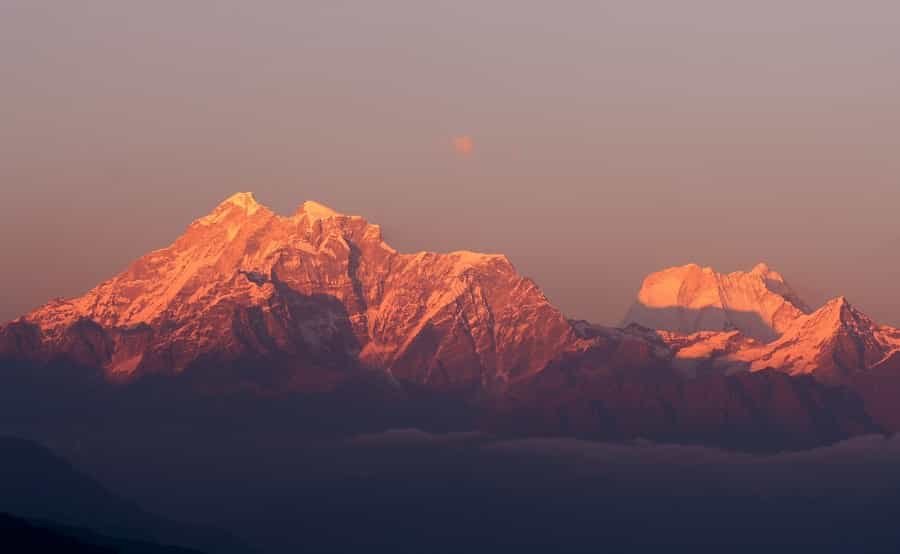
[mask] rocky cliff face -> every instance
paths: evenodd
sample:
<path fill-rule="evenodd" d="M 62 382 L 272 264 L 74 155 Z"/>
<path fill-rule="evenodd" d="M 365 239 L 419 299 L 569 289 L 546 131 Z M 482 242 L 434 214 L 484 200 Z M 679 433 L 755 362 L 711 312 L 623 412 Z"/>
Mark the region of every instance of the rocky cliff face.
<path fill-rule="evenodd" d="M 383 241 L 380 228 L 357 216 L 346 216 L 314 202 L 306 202 L 290 217 L 279 216 L 257 202 L 250 193 L 239 193 L 226 200 L 208 215 L 196 221 L 171 245 L 140 258 L 123 272 L 78 298 L 52 302 L 0 329 L 0 351 L 6 357 L 44 362 L 61 359 L 104 370 L 111 379 L 127 379 L 146 373 L 179 373 L 197 367 L 236 367 L 250 362 L 276 368 L 278 379 L 307 386 L 356 369 L 386 370 L 397 379 L 436 384 L 477 383 L 491 388 L 537 371 L 575 339 L 571 326 L 531 281 L 518 275 L 507 257 L 468 252 L 400 254 Z"/>
<path fill-rule="evenodd" d="M 710 268 L 693 264 L 665 269 L 647 276 L 642 284 L 636 300 L 625 318 L 625 325 L 635 323 L 646 327 L 688 334 L 700 331 L 716 331 L 737 330 L 749 337 L 765 342 L 778 338 L 799 316 L 811 311 L 793 291 L 780 274 L 761 263 L 748 272 L 719 273 Z"/>

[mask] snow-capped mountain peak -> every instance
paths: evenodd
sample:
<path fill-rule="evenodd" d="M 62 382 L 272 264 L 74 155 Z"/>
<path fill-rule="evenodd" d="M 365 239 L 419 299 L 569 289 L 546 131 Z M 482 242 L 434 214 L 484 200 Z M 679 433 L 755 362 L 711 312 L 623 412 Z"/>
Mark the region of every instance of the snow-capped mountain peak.
<path fill-rule="evenodd" d="M 714 269 L 693 264 L 668 268 L 647 276 L 643 282 L 635 302 L 626 316 L 624 324 L 635 323 L 651 328 L 690 333 L 706 330 L 717 331 L 736 329 L 748 336 L 767 342 L 775 339 L 789 327 L 796 318 L 808 312 L 808 308 L 786 282 L 782 275 L 762 262 L 748 272 L 717 273 Z"/>
<path fill-rule="evenodd" d="M 329 207 L 316 201 L 308 200 L 303 203 L 298 209 L 296 216 L 299 217 L 305 216 L 312 220 L 324 219 L 330 217 L 339 216 L 343 215 Z"/>
<path fill-rule="evenodd" d="M 355 368 L 380 368 L 398 377 L 421 382 L 476 382 L 492 387 L 541 369 L 575 338 L 569 323 L 533 282 L 518 275 L 506 257 L 469 252 L 400 254 L 383 241 L 380 228 L 357 216 L 345 216 L 317 202 L 305 202 L 293 217 L 280 216 L 258 203 L 250 193 L 238 193 L 225 200 L 168 246 L 141 257 L 124 271 L 78 298 L 50 303 L 3 330 L 17 356 L 44 358 L 74 357 L 79 364 L 104 368 L 109 375 L 124 376 L 157 371 L 180 372 L 203 363 L 227 367 L 247 358 L 269 366 L 283 365 L 287 376 L 322 381 L 324 373 Z M 38 336 L 23 352 L 21 333 Z M 0 356 L 6 339 L 0 335 Z"/>
<path fill-rule="evenodd" d="M 865 370 L 877 364 L 887 355 L 900 346 L 891 328 L 880 326 L 850 304 L 845 297 L 841 296 L 831 300 L 814 312 L 801 317 L 774 342 L 742 352 L 738 357 L 748 361 L 752 370 L 775 369 L 792 374 L 815 374 L 818 378 L 828 381 L 843 381 L 855 372 Z"/>

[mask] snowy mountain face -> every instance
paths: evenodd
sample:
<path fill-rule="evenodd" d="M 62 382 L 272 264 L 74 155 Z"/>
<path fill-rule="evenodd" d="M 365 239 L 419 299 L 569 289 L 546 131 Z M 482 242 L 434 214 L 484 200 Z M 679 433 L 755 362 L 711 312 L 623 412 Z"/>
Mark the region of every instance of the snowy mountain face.
<path fill-rule="evenodd" d="M 0 351 L 9 357 L 48 361 L 63 358 L 91 367 L 102 367 L 109 379 L 126 379 L 145 373 L 178 373 L 197 366 L 230 366 L 265 360 L 295 384 L 304 380 L 327 381 L 330 375 L 356 369 L 383 369 L 397 378 L 424 383 L 476 382 L 490 388 L 538 370 L 575 338 L 568 322 L 548 301 L 533 282 L 518 275 L 506 256 L 467 252 L 400 254 L 383 241 L 380 228 L 357 216 L 346 216 L 314 202 L 306 202 L 290 217 L 279 216 L 257 202 L 250 193 L 239 193 L 226 200 L 208 215 L 194 222 L 172 245 L 142 257 L 123 272 L 78 298 L 49 303 L 0 330 Z"/>
<path fill-rule="evenodd" d="M 751 371 L 774 368 L 789 374 L 812 374 L 824 381 L 843 382 L 855 373 L 878 365 L 900 348 L 900 343 L 895 329 L 878 325 L 847 302 L 846 298 L 840 297 L 830 301 L 817 311 L 797 319 L 778 340 L 757 348 L 751 348 L 737 355 L 750 364 Z"/>
<path fill-rule="evenodd" d="M 720 331 L 737 330 L 749 337 L 765 342 L 771 341 L 781 335 L 796 318 L 811 311 L 796 295 L 781 275 L 764 264 L 759 264 L 749 272 L 717 273 L 712 268 L 689 264 L 684 266 L 669 268 L 650 275 L 644 280 L 635 302 L 625 317 L 625 325 L 633 323 L 646 327 L 688 334 L 700 331 Z"/>

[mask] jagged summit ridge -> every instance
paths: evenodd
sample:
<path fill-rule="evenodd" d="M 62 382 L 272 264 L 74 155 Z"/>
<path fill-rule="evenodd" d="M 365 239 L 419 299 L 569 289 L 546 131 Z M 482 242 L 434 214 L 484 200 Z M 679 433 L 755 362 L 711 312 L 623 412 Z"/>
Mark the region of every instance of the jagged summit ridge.
<path fill-rule="evenodd" d="M 748 272 L 738 271 L 726 274 L 716 272 L 713 268 L 690 264 L 674 267 L 650 274 L 644 280 L 635 301 L 624 320 L 625 324 L 635 323 L 651 328 L 690 333 L 706 330 L 717 331 L 736 329 L 749 336 L 765 342 L 773 340 L 786 330 L 796 317 L 809 312 L 809 308 L 803 303 L 781 275 L 764 263 L 760 263 Z"/>
<path fill-rule="evenodd" d="M 333 217 L 360 217 L 343 214 L 322 203 L 312 200 L 307 200 L 300 204 L 294 214 L 288 217 L 278 215 L 272 210 L 258 201 L 253 192 L 239 192 L 230 196 L 217 205 L 210 214 L 201 218 L 197 221 L 208 223 L 215 223 L 223 220 L 225 214 L 231 214 L 235 213 L 245 216 L 251 216 L 260 211 L 276 216 L 281 219 L 297 221 L 305 217 L 310 220 L 318 220 Z"/>
<path fill-rule="evenodd" d="M 760 348 L 743 353 L 743 357 L 750 362 L 751 369 L 758 370 L 773 368 L 792 374 L 815 374 L 824 380 L 843 381 L 855 372 L 867 369 L 877 364 L 900 346 L 894 329 L 876 324 L 867 316 L 852 306 L 845 297 L 841 296 L 831 300 L 815 312 L 801 317 L 777 340 Z"/>

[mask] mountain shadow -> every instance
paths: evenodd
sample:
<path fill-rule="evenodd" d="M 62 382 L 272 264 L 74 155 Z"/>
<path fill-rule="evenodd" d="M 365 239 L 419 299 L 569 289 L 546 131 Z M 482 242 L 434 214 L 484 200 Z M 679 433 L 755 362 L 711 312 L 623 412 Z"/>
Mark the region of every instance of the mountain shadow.
<path fill-rule="evenodd" d="M 0 513 L 0 531 L 4 548 L 14 552 L 64 552 L 70 554 L 201 554 L 198 550 L 191 550 L 173 546 L 166 546 L 153 543 L 105 536 L 83 528 L 60 526 L 38 521 L 29 521 L 6 514 Z"/>
<path fill-rule="evenodd" d="M 335 296 L 324 294 L 301 294 L 280 282 L 273 272 L 272 281 L 277 291 L 266 308 L 259 306 L 235 307 L 230 315 L 223 315 L 224 324 L 230 323 L 230 330 L 241 354 L 235 358 L 216 351 L 197 358 L 178 376 L 181 382 L 207 391 L 250 390 L 263 391 L 321 390 L 329 389 L 346 380 L 359 369 L 358 353 L 361 347 L 346 308 Z"/>
<path fill-rule="evenodd" d="M 690 334 L 699 331 L 724 331 L 737 330 L 746 335 L 764 343 L 771 342 L 780 336 L 771 323 L 766 321 L 756 312 L 732 310 L 715 307 L 707 307 L 700 309 L 687 308 L 678 306 L 664 307 L 653 307 L 636 300 L 623 321 L 623 326 L 635 323 L 647 328 L 671 331 L 686 334 Z"/>
<path fill-rule="evenodd" d="M 0 512 L 54 526 L 79 528 L 97 535 L 125 540 L 161 544 L 172 544 L 216 552 L 240 553 L 248 552 L 247 547 L 226 533 L 216 530 L 179 524 L 146 512 L 137 505 L 110 492 L 98 482 L 77 470 L 64 460 L 43 447 L 29 440 L 0 437 L 0 458 L 3 470 L 0 474 Z"/>

